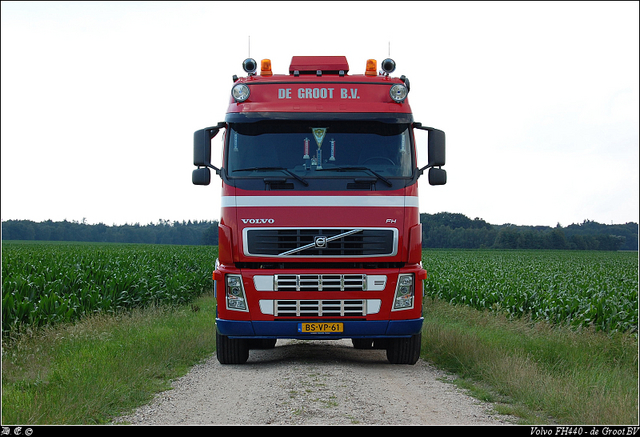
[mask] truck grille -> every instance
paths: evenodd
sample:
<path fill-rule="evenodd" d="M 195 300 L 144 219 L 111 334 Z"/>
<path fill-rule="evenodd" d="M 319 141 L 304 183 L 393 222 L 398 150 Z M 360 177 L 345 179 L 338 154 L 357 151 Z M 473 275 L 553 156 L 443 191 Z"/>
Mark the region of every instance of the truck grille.
<path fill-rule="evenodd" d="M 397 229 L 389 228 L 338 229 L 334 228 L 248 228 L 244 229 L 245 256 L 270 256 L 319 257 L 357 257 L 380 256 L 394 256 L 397 252 Z"/>
<path fill-rule="evenodd" d="M 274 279 L 275 285 L 275 291 L 366 291 L 366 275 L 360 274 L 343 275 L 337 274 L 326 274 L 324 275 L 275 275 Z"/>
<path fill-rule="evenodd" d="M 276 300 L 274 307 L 274 315 L 278 317 L 321 317 L 319 316 L 334 317 L 366 316 L 366 300 Z"/>

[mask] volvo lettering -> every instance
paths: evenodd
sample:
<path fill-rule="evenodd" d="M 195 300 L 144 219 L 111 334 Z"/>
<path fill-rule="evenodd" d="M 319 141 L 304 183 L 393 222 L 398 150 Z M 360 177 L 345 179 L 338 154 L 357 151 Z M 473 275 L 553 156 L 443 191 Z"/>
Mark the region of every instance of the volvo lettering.
<path fill-rule="evenodd" d="M 429 185 L 445 185 L 445 132 L 415 122 L 408 98 L 410 87 L 407 77 L 391 77 L 396 62 L 385 58 L 378 73 L 376 60 L 368 59 L 362 74 L 349 74 L 350 67 L 344 56 L 293 56 L 287 74 L 273 74 L 270 60 L 244 60 L 245 77 L 234 77 L 224 121 L 194 132 L 194 185 L 210 185 L 212 169 L 221 179 L 221 203 L 218 257 L 213 275 L 217 300 L 216 319 L 217 359 L 224 364 L 241 364 L 247 361 L 251 349 L 274 347 L 278 339 L 350 339 L 356 349 L 385 349 L 388 360 L 395 364 L 415 364 L 421 349 L 423 282 L 427 274 L 422 265 L 422 230 L 419 220 L 418 180 L 427 170 Z M 211 140 L 223 131 L 222 163 L 218 168 L 211 163 Z M 427 140 L 418 144 L 415 133 L 419 130 L 427 131 Z M 417 151 L 426 152 L 426 165 L 418 166 Z"/>
<path fill-rule="evenodd" d="M 275 220 L 273 219 L 241 219 L 241 221 L 245 224 L 249 223 L 250 224 L 263 224 L 267 223 L 271 224 L 275 223 Z"/>

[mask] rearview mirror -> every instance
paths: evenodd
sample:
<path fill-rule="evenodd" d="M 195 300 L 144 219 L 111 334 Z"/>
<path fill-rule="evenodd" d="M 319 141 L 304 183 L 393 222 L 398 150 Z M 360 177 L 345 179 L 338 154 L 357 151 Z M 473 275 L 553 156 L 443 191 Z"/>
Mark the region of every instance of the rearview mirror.
<path fill-rule="evenodd" d="M 429 183 L 432 185 L 442 185 L 446 184 L 446 171 L 439 168 L 433 168 L 445 165 L 446 157 L 445 132 L 438 129 L 427 127 L 423 127 L 421 123 L 414 123 L 413 126 L 416 129 L 424 130 L 428 131 L 428 164 L 419 170 L 419 175 L 422 175 L 425 169 L 429 168 Z"/>
<path fill-rule="evenodd" d="M 210 129 L 202 129 L 194 132 L 194 147 L 193 151 L 194 161 L 194 165 L 199 166 L 207 166 L 211 164 L 211 140 L 217 132 L 217 130 L 212 136 Z"/>
<path fill-rule="evenodd" d="M 445 165 L 445 134 L 442 130 L 433 129 L 429 131 L 428 146 L 428 167 L 442 166 Z"/>
<path fill-rule="evenodd" d="M 205 167 L 201 167 L 196 169 L 192 173 L 192 183 L 195 185 L 210 185 L 211 175 L 209 168 Z"/>
<path fill-rule="evenodd" d="M 192 182 L 196 185 L 208 185 L 210 182 L 210 173 L 209 168 L 214 169 L 216 174 L 220 174 L 220 169 L 211 164 L 211 140 L 216 136 L 220 129 L 226 125 L 225 122 L 221 122 L 216 126 L 203 129 L 194 132 L 193 154 L 194 158 L 193 161 L 194 165 L 200 167 L 192 172 Z"/>
<path fill-rule="evenodd" d="M 446 184 L 447 180 L 446 170 L 439 168 L 430 168 L 428 175 L 429 185 L 442 185 Z"/>

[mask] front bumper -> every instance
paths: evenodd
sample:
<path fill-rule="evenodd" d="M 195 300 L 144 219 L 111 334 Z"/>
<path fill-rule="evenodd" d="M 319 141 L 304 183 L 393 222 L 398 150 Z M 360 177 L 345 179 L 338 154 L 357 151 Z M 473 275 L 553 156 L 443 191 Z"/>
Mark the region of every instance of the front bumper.
<path fill-rule="evenodd" d="M 386 320 L 378 321 L 352 320 L 338 321 L 343 324 L 343 333 L 318 333 L 304 334 L 299 332 L 300 323 L 321 320 L 279 321 L 239 321 L 216 318 L 217 329 L 220 334 L 234 338 L 280 338 L 303 339 L 309 340 L 314 339 L 368 338 L 394 338 L 409 337 L 420 332 L 424 318 L 405 320 Z"/>

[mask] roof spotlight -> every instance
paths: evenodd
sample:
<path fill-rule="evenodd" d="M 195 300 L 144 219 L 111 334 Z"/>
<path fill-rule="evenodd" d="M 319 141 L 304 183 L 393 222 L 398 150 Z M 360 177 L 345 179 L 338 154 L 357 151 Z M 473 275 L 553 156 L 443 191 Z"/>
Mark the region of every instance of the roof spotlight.
<path fill-rule="evenodd" d="M 384 60 L 383 60 L 381 64 L 382 69 L 387 75 L 395 71 L 396 66 L 395 61 L 389 58 L 388 58 Z"/>
<path fill-rule="evenodd" d="M 250 75 L 255 74 L 255 73 L 257 69 L 257 63 L 254 59 L 250 58 L 248 58 L 244 60 L 242 65 L 245 72 L 246 72 Z"/>
<path fill-rule="evenodd" d="M 403 103 L 406 98 L 408 94 L 408 90 L 406 86 L 402 84 L 394 84 L 390 89 L 390 96 L 394 102 L 399 103 Z"/>
<path fill-rule="evenodd" d="M 244 84 L 237 84 L 232 87 L 232 95 L 234 99 L 237 103 L 241 103 L 248 99 L 249 95 L 250 95 L 250 91 L 248 86 Z"/>

